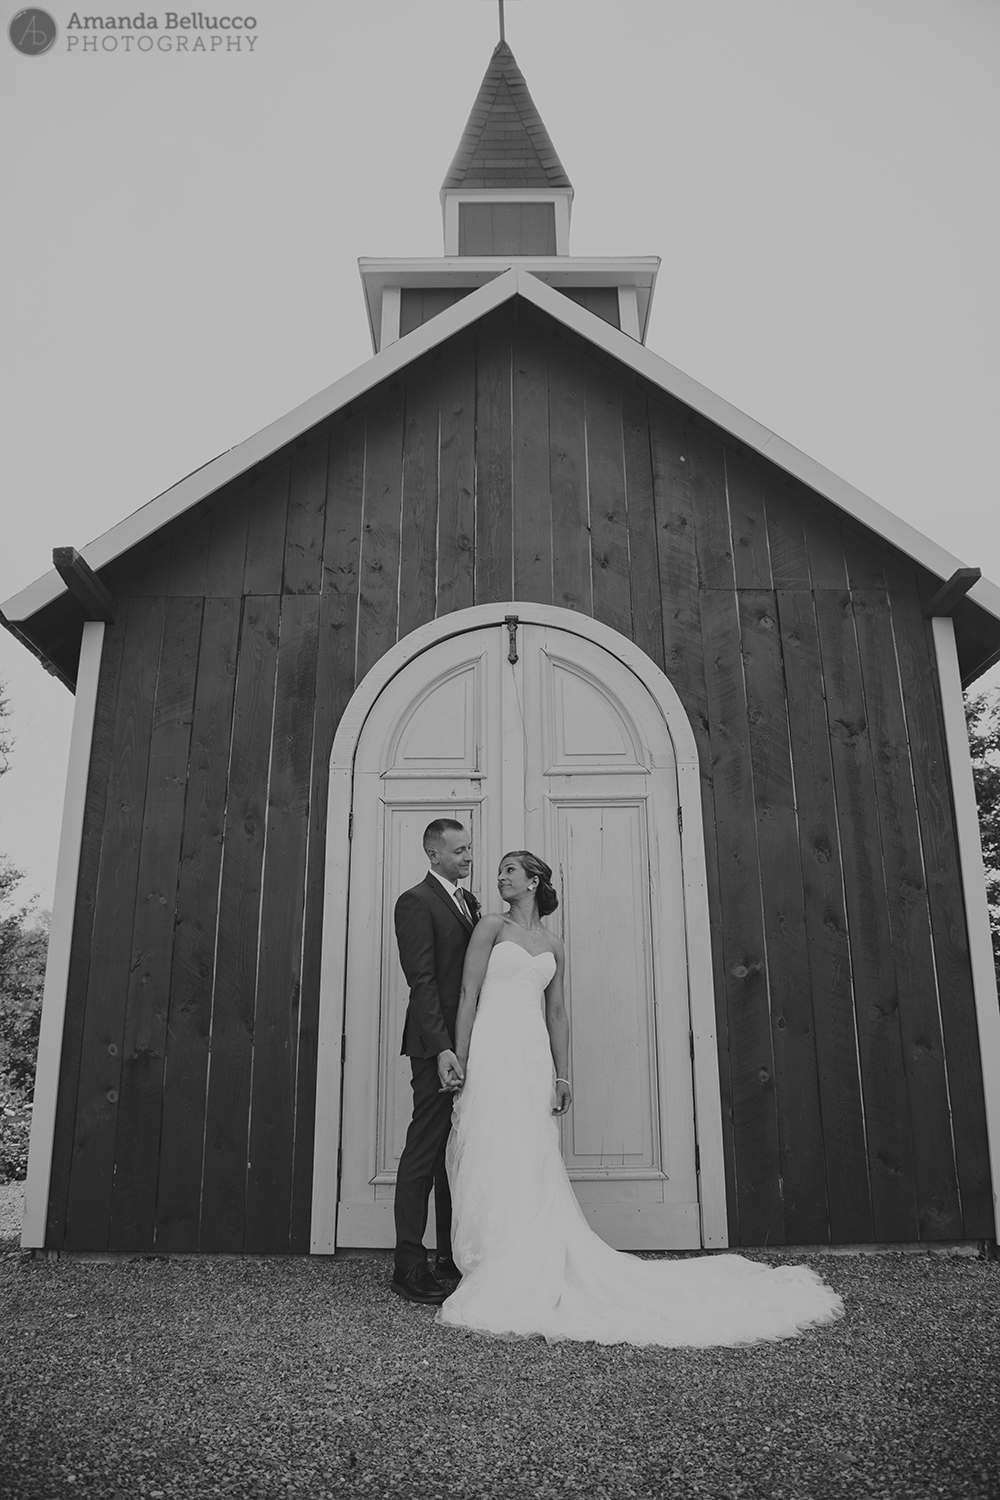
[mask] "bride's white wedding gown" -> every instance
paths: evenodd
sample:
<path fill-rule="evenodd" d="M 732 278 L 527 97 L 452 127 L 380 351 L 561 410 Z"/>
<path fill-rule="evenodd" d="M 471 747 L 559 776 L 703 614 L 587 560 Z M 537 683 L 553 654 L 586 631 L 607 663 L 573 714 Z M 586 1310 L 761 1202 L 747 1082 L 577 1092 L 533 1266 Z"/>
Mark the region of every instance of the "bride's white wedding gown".
<path fill-rule="evenodd" d="M 473 1028 L 466 1082 L 456 1102 L 448 1150 L 448 1169 L 453 1199 L 453 1252 L 464 1278 L 438 1312 L 440 1322 L 501 1334 L 674 1346 L 728 1345 L 791 1336 L 810 1325 L 832 1321 L 844 1311 L 840 1298 L 806 1266 L 771 1268 L 728 1254 L 669 1261 L 647 1261 L 613 1250 L 591 1230 L 577 1202 L 560 1155 L 558 1122 L 553 1116 L 554 1076 L 542 996 L 556 969 L 552 953 L 533 955 L 512 940 L 501 940 L 492 950 Z"/>

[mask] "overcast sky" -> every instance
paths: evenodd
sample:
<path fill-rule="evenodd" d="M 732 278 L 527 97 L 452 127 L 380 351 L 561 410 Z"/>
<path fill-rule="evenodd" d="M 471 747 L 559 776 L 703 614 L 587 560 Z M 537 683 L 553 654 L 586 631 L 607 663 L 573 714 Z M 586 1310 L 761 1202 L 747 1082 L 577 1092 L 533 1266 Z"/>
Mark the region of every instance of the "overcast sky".
<path fill-rule="evenodd" d="M 441 254 L 440 189 L 498 34 L 494 0 L 245 0 L 218 14 L 256 18 L 253 50 L 160 50 L 183 33 L 152 0 L 99 12 L 158 18 L 149 52 L 107 30 L 88 52 L 70 4 L 48 0 L 60 34 L 49 53 L 27 58 L 10 46 L 6 30 L 21 1 L 0 0 L 3 250 L 0 601 L 48 569 L 53 545 L 84 545 L 163 489 L 371 357 L 357 256 Z M 1000 7 L 995 0 L 507 0 L 507 37 L 575 189 L 572 254 L 659 254 L 663 260 L 647 342 L 651 348 L 1000 583 L 1000 533 L 996 480 L 1000 244 L 995 152 L 1000 134 Z M 6 632 L 0 632 L 0 679 L 6 683 L 16 739 L 12 770 L 0 779 L 0 848 L 28 873 L 23 892 L 51 902 L 72 700 Z"/>

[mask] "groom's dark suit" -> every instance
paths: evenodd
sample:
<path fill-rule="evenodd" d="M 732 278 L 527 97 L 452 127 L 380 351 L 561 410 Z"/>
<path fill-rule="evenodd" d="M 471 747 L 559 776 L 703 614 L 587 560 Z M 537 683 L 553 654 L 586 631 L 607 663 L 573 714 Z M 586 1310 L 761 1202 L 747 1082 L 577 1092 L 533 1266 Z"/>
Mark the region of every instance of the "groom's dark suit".
<path fill-rule="evenodd" d="M 436 1059 L 440 1052 L 454 1048 L 456 1018 L 465 955 L 473 925 L 479 914 L 478 902 L 466 891 L 466 898 L 472 920 L 468 920 L 440 881 L 430 871 L 423 882 L 400 895 L 395 906 L 395 927 L 401 965 L 410 988 L 401 1052 L 412 1060 L 413 1114 L 398 1167 L 395 1193 L 396 1267 L 405 1269 L 426 1258 L 423 1240 L 431 1185 L 435 1187 L 437 1258 L 450 1259 L 451 1200 L 444 1165 L 445 1147 L 450 1127 L 453 1095 L 441 1092 Z"/>

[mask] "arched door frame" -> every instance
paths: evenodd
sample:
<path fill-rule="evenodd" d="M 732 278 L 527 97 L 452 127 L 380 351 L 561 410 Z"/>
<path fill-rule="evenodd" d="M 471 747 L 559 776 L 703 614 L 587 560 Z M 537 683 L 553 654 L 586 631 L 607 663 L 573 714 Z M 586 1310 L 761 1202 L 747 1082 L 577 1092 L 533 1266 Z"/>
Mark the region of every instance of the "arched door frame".
<path fill-rule="evenodd" d="M 416 657 L 450 637 L 501 624 L 512 613 L 525 623 L 559 628 L 603 647 L 630 669 L 653 698 L 663 717 L 675 751 L 680 819 L 690 1022 L 693 1042 L 693 1074 L 702 1243 L 712 1249 L 729 1245 L 706 862 L 697 743 L 683 704 L 668 678 L 641 649 L 614 630 L 580 613 L 520 600 L 473 607 L 450 614 L 413 631 L 383 655 L 358 686 L 340 721 L 331 753 L 326 842 L 324 913 L 320 986 L 311 1241 L 313 1254 L 332 1254 L 335 1248 L 341 1109 L 341 1079 L 350 878 L 350 829 L 355 755 L 362 728 L 379 695 L 398 672 Z"/>

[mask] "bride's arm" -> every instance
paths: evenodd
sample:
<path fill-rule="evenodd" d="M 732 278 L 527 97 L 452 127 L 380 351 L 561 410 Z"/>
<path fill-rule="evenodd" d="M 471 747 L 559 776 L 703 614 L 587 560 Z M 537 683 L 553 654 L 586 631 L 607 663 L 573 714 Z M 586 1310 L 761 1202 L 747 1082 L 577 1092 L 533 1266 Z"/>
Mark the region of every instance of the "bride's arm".
<path fill-rule="evenodd" d="M 561 942 L 555 938 L 556 972 L 545 991 L 545 1018 L 556 1075 L 556 1106 L 552 1112 L 557 1115 L 564 1114 L 573 1100 L 568 1077 L 569 1041 L 569 1029 L 564 996 L 564 950 Z"/>
<path fill-rule="evenodd" d="M 498 913 L 480 918 L 475 926 L 466 952 L 456 1023 L 455 1050 L 464 1074 L 468 1057 L 471 1035 L 480 993 L 492 949 L 503 926 L 503 919 Z"/>

